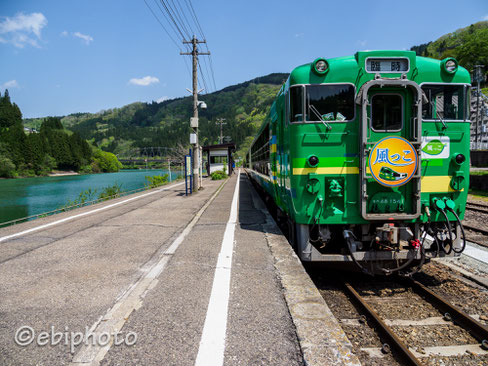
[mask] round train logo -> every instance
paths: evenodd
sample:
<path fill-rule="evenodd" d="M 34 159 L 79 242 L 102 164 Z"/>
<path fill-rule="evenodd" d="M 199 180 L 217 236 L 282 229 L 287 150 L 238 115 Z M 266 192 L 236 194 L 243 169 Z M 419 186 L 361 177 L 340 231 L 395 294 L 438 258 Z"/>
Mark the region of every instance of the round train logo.
<path fill-rule="evenodd" d="M 418 162 L 418 155 L 412 144 L 407 140 L 401 137 L 395 136 L 391 136 L 382 139 L 376 143 L 369 155 L 369 168 L 374 179 L 383 186 L 391 187 L 404 185 L 411 179 L 417 170 Z"/>

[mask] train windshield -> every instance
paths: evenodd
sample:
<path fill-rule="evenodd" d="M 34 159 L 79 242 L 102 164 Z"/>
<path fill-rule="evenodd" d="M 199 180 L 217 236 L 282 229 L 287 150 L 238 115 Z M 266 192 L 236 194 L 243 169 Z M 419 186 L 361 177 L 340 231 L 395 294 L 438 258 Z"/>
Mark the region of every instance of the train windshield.
<path fill-rule="evenodd" d="M 306 121 L 314 122 L 323 120 L 326 121 L 349 121 L 354 119 L 354 114 L 355 110 L 354 105 L 354 86 L 349 84 L 332 84 L 328 85 L 306 85 Z"/>
<path fill-rule="evenodd" d="M 464 85 L 444 85 L 446 84 L 432 85 L 423 85 L 422 89 L 425 93 L 429 102 L 423 105 L 422 115 L 424 119 L 430 119 L 465 120 L 466 118 L 466 89 Z"/>

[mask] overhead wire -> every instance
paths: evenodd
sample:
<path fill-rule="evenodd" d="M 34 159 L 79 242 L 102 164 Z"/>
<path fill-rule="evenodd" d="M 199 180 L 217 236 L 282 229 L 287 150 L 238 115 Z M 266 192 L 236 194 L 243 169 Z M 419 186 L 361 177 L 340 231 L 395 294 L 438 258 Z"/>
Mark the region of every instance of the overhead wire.
<path fill-rule="evenodd" d="M 180 25 L 185 32 L 187 36 L 187 37 L 191 37 L 192 33 L 193 33 L 188 23 L 188 28 L 187 25 L 183 20 L 174 1 L 175 0 L 169 0 L 168 2 L 168 6 L 172 9 L 176 19 L 179 21 Z M 173 5 L 172 8 L 170 3 L 170 1 Z"/>
<path fill-rule="evenodd" d="M 182 48 L 181 47 L 163 24 L 149 4 L 148 4 L 146 0 L 144 0 L 144 2 L 154 17 L 160 25 L 164 31 L 180 52 L 182 52 Z M 186 59 L 184 59 L 185 65 L 188 72 L 191 78 L 191 72 L 188 63 Z M 159 6 L 157 2 L 157 0 L 153 0 L 159 8 L 163 15 L 164 17 L 164 14 L 162 10 Z"/>
<path fill-rule="evenodd" d="M 162 23 L 149 5 L 146 0 L 144 0 L 144 2 L 155 18 L 161 26 L 170 39 L 171 39 L 176 46 L 177 48 L 181 50 L 181 48 L 178 44 L 173 38 L 166 28 Z"/>
<path fill-rule="evenodd" d="M 166 11 L 167 14 L 169 18 L 180 35 L 182 39 L 185 39 L 185 36 L 180 28 L 178 24 L 175 20 L 173 16 L 171 11 L 169 10 L 167 5 L 165 1 L 164 0 L 160 0 L 161 3 Z"/>
<path fill-rule="evenodd" d="M 171 40 L 181 52 L 181 46 L 177 43 L 176 39 L 181 39 L 182 42 L 188 42 L 197 33 L 202 40 L 206 40 L 206 38 L 192 3 L 191 0 L 153 0 L 154 1 L 162 16 L 168 25 L 166 27 L 148 3 L 144 0 L 146 5 Z M 200 85 L 204 86 L 206 93 L 216 90 L 215 74 L 211 55 L 209 55 L 208 62 L 204 57 L 202 61 L 198 60 L 198 67 L 200 71 L 199 80 L 200 78 Z M 191 52 L 192 48 L 190 43 L 182 43 L 186 52 Z M 183 59 L 188 72 L 191 74 L 187 59 Z M 210 53 L 209 48 L 207 43 L 203 43 L 207 52 Z M 180 2 L 184 2 L 185 8 Z"/>

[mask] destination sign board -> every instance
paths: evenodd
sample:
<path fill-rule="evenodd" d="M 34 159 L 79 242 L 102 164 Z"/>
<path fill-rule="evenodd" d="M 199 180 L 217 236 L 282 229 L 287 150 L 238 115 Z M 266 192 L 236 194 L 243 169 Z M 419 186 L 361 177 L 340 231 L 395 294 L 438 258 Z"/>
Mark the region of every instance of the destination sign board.
<path fill-rule="evenodd" d="M 400 73 L 407 72 L 409 68 L 408 59 L 404 58 L 368 58 L 366 61 L 366 71 L 370 73 Z"/>

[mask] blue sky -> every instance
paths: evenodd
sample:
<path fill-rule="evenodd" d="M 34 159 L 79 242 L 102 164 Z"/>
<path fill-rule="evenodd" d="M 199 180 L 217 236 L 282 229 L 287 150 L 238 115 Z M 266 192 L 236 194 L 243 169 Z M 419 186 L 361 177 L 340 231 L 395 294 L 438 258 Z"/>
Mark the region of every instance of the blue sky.
<path fill-rule="evenodd" d="M 191 78 L 187 67 L 179 50 L 155 19 L 143 0 L 86 0 L 82 1 L 42 0 L 0 0 L 0 90 L 9 89 L 12 100 L 19 105 L 25 117 L 39 117 L 80 112 L 92 112 L 121 106 L 137 101 L 161 100 L 189 95 L 184 88 L 191 88 Z M 217 90 L 238 83 L 274 72 L 288 72 L 295 67 L 319 57 L 345 56 L 366 49 L 408 49 L 412 46 L 430 41 L 457 29 L 488 18 L 488 0 L 443 1 L 431 0 L 396 1 L 392 0 L 343 1 L 249 0 L 245 1 L 225 0 L 191 0 L 211 52 Z M 156 6 L 155 0 L 146 0 L 166 27 L 170 28 Z M 188 0 L 165 0 L 182 5 L 184 10 Z M 207 74 L 208 90 L 215 91 L 210 76 Z"/>

